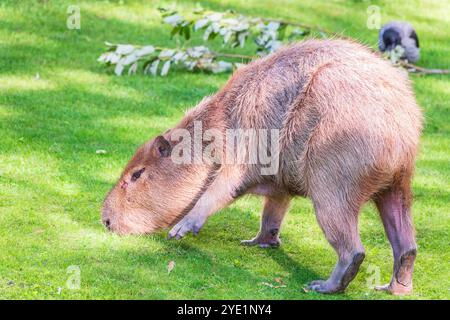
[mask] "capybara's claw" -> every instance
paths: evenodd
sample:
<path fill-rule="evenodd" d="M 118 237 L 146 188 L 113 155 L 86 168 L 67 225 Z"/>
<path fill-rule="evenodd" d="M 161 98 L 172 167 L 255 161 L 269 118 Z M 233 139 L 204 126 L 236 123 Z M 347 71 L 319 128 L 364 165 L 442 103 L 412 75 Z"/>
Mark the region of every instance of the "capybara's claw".
<path fill-rule="evenodd" d="M 191 231 L 194 235 L 197 235 L 203 225 L 203 220 L 199 219 L 194 218 L 196 217 L 186 216 L 173 227 L 170 231 L 168 235 L 169 240 L 170 239 L 174 238 L 178 240 L 182 238 Z"/>
<path fill-rule="evenodd" d="M 240 243 L 245 246 L 253 246 L 257 245 L 262 248 L 274 248 L 279 247 L 281 243 L 279 239 L 272 239 L 269 241 L 263 241 L 257 238 L 250 240 L 242 240 Z"/>
<path fill-rule="evenodd" d="M 325 294 L 329 294 L 341 292 L 344 291 L 342 287 L 334 283 L 328 281 L 322 280 L 316 280 L 311 282 L 308 286 L 308 288 L 314 291 Z"/>
<path fill-rule="evenodd" d="M 252 246 L 258 244 L 253 240 L 241 240 L 240 243 L 241 245 L 248 246 Z"/>

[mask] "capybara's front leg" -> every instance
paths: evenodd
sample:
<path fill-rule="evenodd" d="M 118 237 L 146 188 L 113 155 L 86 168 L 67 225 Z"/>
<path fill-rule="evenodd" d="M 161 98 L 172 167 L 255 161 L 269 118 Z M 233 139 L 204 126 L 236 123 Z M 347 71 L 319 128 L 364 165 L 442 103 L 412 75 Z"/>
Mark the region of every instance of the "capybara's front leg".
<path fill-rule="evenodd" d="M 282 221 L 289 206 L 291 197 L 282 195 L 284 196 L 266 196 L 265 201 L 264 208 L 262 213 L 260 230 L 254 239 L 241 241 L 241 244 L 246 245 L 258 245 L 263 248 L 270 247 L 278 247 L 280 244 L 279 234 Z"/>
<path fill-rule="evenodd" d="M 230 193 L 222 193 L 224 194 L 217 193 L 215 188 L 207 190 L 197 202 L 191 211 L 173 227 L 169 233 L 169 239 L 173 238 L 180 239 L 190 232 L 191 232 L 196 236 L 208 218 L 210 216 L 227 205 L 233 199 Z"/>
<path fill-rule="evenodd" d="M 387 236 L 391 244 L 393 250 L 394 262 L 393 274 L 390 283 L 384 286 L 376 287 L 376 289 L 387 291 L 396 295 L 401 295 L 410 293 L 413 287 L 412 278 L 414 263 L 416 255 L 416 247 L 414 231 L 410 210 L 411 204 L 411 193 L 409 183 L 403 186 L 395 186 L 391 189 L 377 196 L 375 200 L 381 216 Z"/>
<path fill-rule="evenodd" d="M 343 292 L 356 275 L 365 256 L 364 249 L 360 240 L 358 229 L 358 216 L 359 210 L 353 206 L 340 203 L 338 198 L 331 206 L 329 201 L 321 202 L 316 200 L 314 203 L 317 219 L 327 239 L 335 250 L 338 255 L 338 261 L 328 280 L 320 280 L 314 281 L 309 284 L 309 288 L 320 293 L 336 293 Z"/>
<path fill-rule="evenodd" d="M 212 184 L 203 194 L 189 213 L 180 220 L 169 232 L 169 239 L 173 238 L 180 239 L 190 232 L 197 235 L 198 233 L 208 218 L 211 215 L 230 204 L 234 200 L 233 191 L 240 182 L 241 181 L 240 172 L 233 168 L 229 169 L 220 173 Z"/>

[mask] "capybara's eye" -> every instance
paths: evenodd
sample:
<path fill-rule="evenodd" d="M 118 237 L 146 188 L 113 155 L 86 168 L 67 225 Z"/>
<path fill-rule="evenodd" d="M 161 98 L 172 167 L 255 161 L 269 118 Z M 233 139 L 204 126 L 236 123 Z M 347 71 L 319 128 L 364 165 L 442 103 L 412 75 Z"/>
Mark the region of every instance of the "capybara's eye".
<path fill-rule="evenodd" d="M 137 171 L 136 171 L 132 174 L 131 181 L 133 181 L 133 182 L 140 178 L 141 174 L 145 171 L 145 168 L 143 168 L 141 169 Z"/>

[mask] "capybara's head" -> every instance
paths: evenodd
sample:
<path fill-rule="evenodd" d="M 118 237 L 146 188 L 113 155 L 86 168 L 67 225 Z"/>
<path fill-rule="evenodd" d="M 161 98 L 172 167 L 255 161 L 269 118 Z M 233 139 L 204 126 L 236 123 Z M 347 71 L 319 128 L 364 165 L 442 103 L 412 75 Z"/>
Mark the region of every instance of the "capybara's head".
<path fill-rule="evenodd" d="M 171 226 L 180 219 L 190 209 L 197 199 L 204 175 L 191 165 L 174 163 L 171 158 L 171 152 L 173 148 L 170 141 L 162 136 L 158 136 L 140 147 L 127 165 L 118 182 L 107 195 L 102 208 L 102 221 L 108 229 L 119 234 L 139 234 L 150 233 Z"/>

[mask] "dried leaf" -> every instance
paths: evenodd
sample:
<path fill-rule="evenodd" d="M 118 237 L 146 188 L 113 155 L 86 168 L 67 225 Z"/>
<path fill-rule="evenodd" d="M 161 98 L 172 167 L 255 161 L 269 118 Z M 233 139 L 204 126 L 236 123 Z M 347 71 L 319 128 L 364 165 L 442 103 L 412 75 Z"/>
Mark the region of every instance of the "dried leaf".
<path fill-rule="evenodd" d="M 274 285 L 270 283 L 264 282 L 262 282 L 262 284 L 271 288 L 277 289 L 278 288 L 283 288 L 287 286 L 285 285 Z"/>
<path fill-rule="evenodd" d="M 170 261 L 168 264 L 167 268 L 168 272 L 169 275 L 174 268 L 175 266 L 175 261 Z"/>
<path fill-rule="evenodd" d="M 262 282 L 263 285 L 273 288 L 274 286 L 271 284 L 266 282 Z"/>

